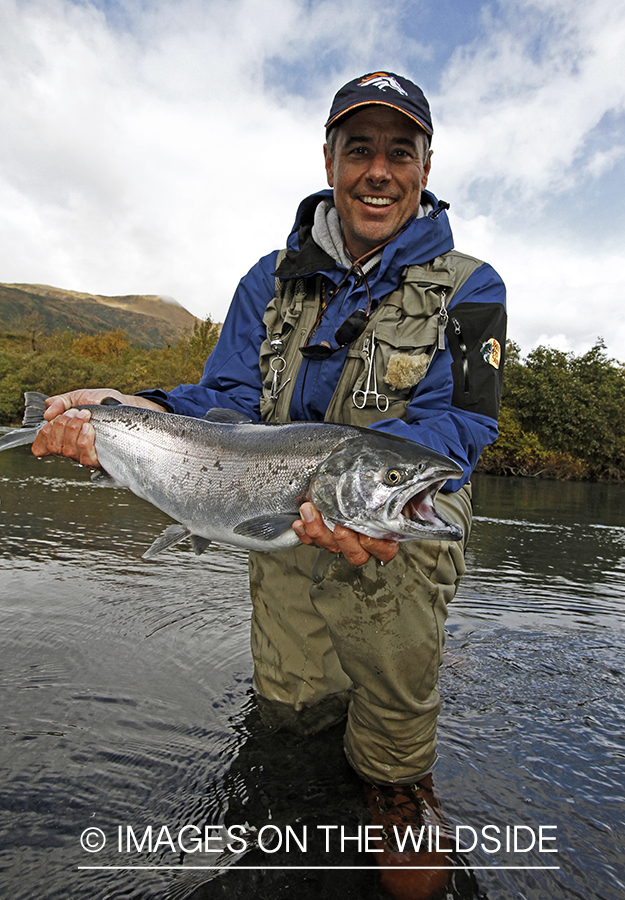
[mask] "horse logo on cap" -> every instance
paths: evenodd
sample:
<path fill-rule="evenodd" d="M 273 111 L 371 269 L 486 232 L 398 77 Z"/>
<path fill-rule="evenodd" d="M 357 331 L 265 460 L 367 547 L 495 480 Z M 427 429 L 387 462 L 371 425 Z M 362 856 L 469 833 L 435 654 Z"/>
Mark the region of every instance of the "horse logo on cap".
<path fill-rule="evenodd" d="M 382 91 L 390 88 L 405 96 L 408 96 L 407 91 L 403 89 L 396 79 L 392 76 L 383 72 L 377 72 L 363 79 L 358 85 L 359 87 L 370 86 L 374 86 Z"/>

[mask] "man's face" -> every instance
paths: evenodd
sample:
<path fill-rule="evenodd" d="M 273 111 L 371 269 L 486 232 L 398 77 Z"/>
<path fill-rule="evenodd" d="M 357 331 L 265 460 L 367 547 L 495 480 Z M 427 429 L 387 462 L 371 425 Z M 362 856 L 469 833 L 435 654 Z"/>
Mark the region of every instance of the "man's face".
<path fill-rule="evenodd" d="M 372 105 L 354 114 L 338 126 L 333 158 L 324 145 L 325 161 L 328 183 L 334 190 L 334 201 L 341 220 L 347 249 L 354 258 L 358 258 L 385 241 L 404 225 L 409 218 L 418 212 L 422 190 L 426 187 L 430 166 L 431 151 L 423 158 L 424 147 L 421 129 L 404 114 L 389 107 Z"/>

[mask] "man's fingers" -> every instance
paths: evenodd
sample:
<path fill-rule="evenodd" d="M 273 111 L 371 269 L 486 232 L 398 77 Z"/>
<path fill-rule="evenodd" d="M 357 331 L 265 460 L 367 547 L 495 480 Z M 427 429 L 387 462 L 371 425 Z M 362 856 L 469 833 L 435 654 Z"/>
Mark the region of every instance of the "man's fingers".
<path fill-rule="evenodd" d="M 58 416 L 54 420 L 43 425 L 32 446 L 32 451 L 35 456 L 60 455 L 73 459 L 84 465 L 93 466 L 98 466 L 97 455 L 95 449 L 95 430 L 89 422 L 90 414 L 89 410 L 80 410 L 72 408 Z"/>
<path fill-rule="evenodd" d="M 294 522 L 293 527 L 303 543 L 317 546 L 332 553 L 342 553 L 348 561 L 355 566 L 364 565 L 371 555 L 383 562 L 388 562 L 394 558 L 398 550 L 398 542 L 373 538 L 357 533 L 350 529 L 339 525 L 335 526 L 334 532 L 326 526 L 320 513 L 311 503 L 303 503 L 300 509 L 301 519 Z"/>
<path fill-rule="evenodd" d="M 76 445 L 79 455 L 78 461 L 85 466 L 97 467 L 99 465 L 97 455 L 95 448 L 95 430 L 92 424 L 88 421 L 83 423 L 80 433 L 77 437 Z"/>
<path fill-rule="evenodd" d="M 358 535 L 360 543 L 362 548 L 382 562 L 390 562 L 397 554 L 399 547 L 399 542 L 391 540 L 373 538 L 363 535 Z"/>
<path fill-rule="evenodd" d="M 340 549 L 332 531 L 326 526 L 318 510 L 310 503 L 303 503 L 300 509 L 301 519 L 293 523 L 293 527 L 302 542 L 310 545 L 313 544 L 332 553 L 339 553 Z"/>
<path fill-rule="evenodd" d="M 334 534 L 340 551 L 351 564 L 355 566 L 360 566 L 365 564 L 368 560 L 371 554 L 361 546 L 359 535 L 350 529 L 338 525 L 335 527 Z"/>
<path fill-rule="evenodd" d="M 71 407 L 71 403 L 67 399 L 68 395 L 59 395 L 57 396 L 47 398 L 45 402 L 46 406 L 44 417 L 47 421 L 52 421 L 53 419 L 67 411 Z"/>

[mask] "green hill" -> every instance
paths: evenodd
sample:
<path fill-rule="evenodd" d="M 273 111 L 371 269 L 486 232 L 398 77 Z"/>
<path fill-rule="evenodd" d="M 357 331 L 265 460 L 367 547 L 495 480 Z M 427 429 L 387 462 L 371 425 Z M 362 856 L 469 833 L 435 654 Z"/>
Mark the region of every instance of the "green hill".
<path fill-rule="evenodd" d="M 190 332 L 198 319 L 174 301 L 151 295 L 131 295 L 111 297 L 74 292 L 45 285 L 0 283 L 0 331 L 24 333 L 49 333 L 53 331 L 70 331 L 92 335 L 104 331 L 123 329 L 131 341 L 149 349 L 162 347 L 178 338 L 186 330 Z"/>

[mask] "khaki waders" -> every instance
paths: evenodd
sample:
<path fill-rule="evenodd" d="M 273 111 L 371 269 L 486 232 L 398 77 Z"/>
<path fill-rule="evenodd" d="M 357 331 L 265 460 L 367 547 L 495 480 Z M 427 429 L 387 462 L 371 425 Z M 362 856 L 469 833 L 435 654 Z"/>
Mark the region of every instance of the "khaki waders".
<path fill-rule="evenodd" d="M 354 567 L 344 559 L 306 545 L 274 553 L 250 553 L 250 585 L 253 608 L 251 641 L 255 668 L 254 686 L 266 711 L 288 727 L 312 733 L 335 722 L 348 710 L 345 745 L 348 760 L 362 777 L 373 782 L 412 783 L 430 771 L 436 759 L 436 726 L 440 705 L 437 683 L 442 656 L 447 609 L 465 569 L 463 551 L 469 536 L 471 520 L 470 486 L 451 494 L 438 494 L 437 506 L 444 516 L 464 527 L 463 542 L 420 541 L 401 543 L 397 558 L 383 566 L 372 557 L 363 567 Z"/>

